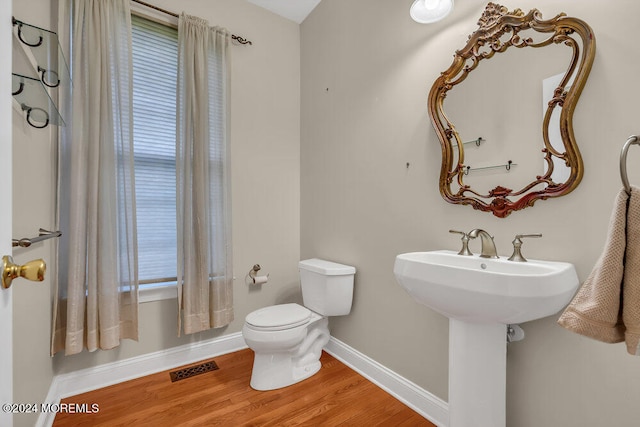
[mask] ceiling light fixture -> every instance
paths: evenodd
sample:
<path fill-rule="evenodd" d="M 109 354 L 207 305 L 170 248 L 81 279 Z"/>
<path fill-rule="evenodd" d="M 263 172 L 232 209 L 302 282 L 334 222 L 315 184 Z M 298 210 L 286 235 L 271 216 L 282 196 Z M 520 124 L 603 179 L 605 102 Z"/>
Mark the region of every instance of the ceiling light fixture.
<path fill-rule="evenodd" d="M 415 0 L 410 9 L 410 15 L 413 20 L 419 23 L 423 23 L 424 24 L 436 22 L 446 17 L 450 13 L 453 8 L 453 0 Z"/>

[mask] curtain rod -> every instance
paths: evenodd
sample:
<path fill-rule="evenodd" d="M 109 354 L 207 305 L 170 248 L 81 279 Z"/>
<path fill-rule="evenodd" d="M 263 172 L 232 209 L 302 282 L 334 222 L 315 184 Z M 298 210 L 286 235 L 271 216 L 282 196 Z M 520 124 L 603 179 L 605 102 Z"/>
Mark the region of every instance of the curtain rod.
<path fill-rule="evenodd" d="M 150 8 L 160 12 L 174 17 L 179 18 L 178 14 L 159 7 L 145 2 L 141 0 L 131 0 L 142 5 Z M 245 45 L 247 44 L 252 45 L 252 42 L 240 36 L 234 35 L 232 33 L 232 39 L 237 41 L 240 44 Z"/>

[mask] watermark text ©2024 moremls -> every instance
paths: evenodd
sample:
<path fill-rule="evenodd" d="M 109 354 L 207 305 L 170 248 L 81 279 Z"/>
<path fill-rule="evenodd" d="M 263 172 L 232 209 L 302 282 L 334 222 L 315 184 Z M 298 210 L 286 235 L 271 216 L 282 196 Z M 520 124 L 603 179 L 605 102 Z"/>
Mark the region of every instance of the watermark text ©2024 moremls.
<path fill-rule="evenodd" d="M 36 413 L 81 413 L 86 414 L 97 413 L 100 411 L 99 404 L 95 403 L 84 403 L 80 404 L 76 403 L 6 403 L 2 405 L 2 412 L 15 414 Z"/>

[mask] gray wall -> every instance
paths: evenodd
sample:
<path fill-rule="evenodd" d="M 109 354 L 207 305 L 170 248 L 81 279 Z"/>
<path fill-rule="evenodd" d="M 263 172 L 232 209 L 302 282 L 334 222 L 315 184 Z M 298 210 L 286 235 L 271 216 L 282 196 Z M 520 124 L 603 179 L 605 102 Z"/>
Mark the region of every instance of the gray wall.
<path fill-rule="evenodd" d="M 509 256 L 515 233 L 542 232 L 544 238 L 526 242 L 523 251 L 527 257 L 574 262 L 581 280 L 585 280 L 603 248 L 612 202 L 620 187 L 618 158 L 622 144 L 630 134 L 640 132 L 637 114 L 639 91 L 635 17 L 640 13 L 640 5 L 630 0 L 606 4 L 593 0 L 573 2 L 515 0 L 500 2 L 512 10 L 538 8 L 546 19 L 564 11 L 591 24 L 597 39 L 597 51 L 592 73 L 575 112 L 574 127 L 585 165 L 585 176 L 580 186 L 567 197 L 537 202 L 533 207 L 501 219 L 465 206 L 448 205 L 439 195 L 440 146 L 426 113 L 426 97 L 434 79 L 451 64 L 453 52 L 463 46 L 487 3 L 476 0 L 456 3 L 454 12 L 442 22 L 428 26 L 414 23 L 407 14 L 411 1 L 363 0 L 323 0 L 301 27 L 302 80 L 301 199 L 301 257 L 319 256 L 358 267 L 352 315 L 331 320 L 332 335 L 445 400 L 447 396 L 448 320 L 413 301 L 397 284 L 392 273 L 394 256 L 402 252 L 459 248 L 459 239 L 447 232 L 451 229 L 469 230 L 479 226 L 494 234 L 499 253 Z M 623 345 L 606 345 L 575 335 L 556 325 L 554 317 L 524 324 L 526 339 L 508 346 L 507 425 L 520 427 L 629 425 L 637 423 L 636 401 L 640 393 L 638 359 L 627 355 Z M 632 150 L 629 156 L 630 181 L 640 183 L 640 155 Z M 518 85 L 509 84 L 495 90 L 519 97 Z M 539 122 L 542 108 L 536 97 L 534 115 L 524 119 Z M 472 251 L 479 251 L 479 242 L 471 242 Z"/>

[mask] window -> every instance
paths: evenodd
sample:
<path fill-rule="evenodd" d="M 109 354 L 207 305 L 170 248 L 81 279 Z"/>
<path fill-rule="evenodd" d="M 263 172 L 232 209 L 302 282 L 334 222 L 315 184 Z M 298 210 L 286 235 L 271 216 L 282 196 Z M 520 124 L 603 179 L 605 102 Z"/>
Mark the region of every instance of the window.
<path fill-rule="evenodd" d="M 132 14 L 133 97 L 134 150 L 138 244 L 138 261 L 141 301 L 145 301 L 144 292 L 149 289 L 176 284 L 176 135 L 176 104 L 178 49 L 178 33 L 176 29 Z M 176 297 L 171 292 L 165 297 Z M 153 297 L 150 299 L 161 299 L 164 297 Z"/>

